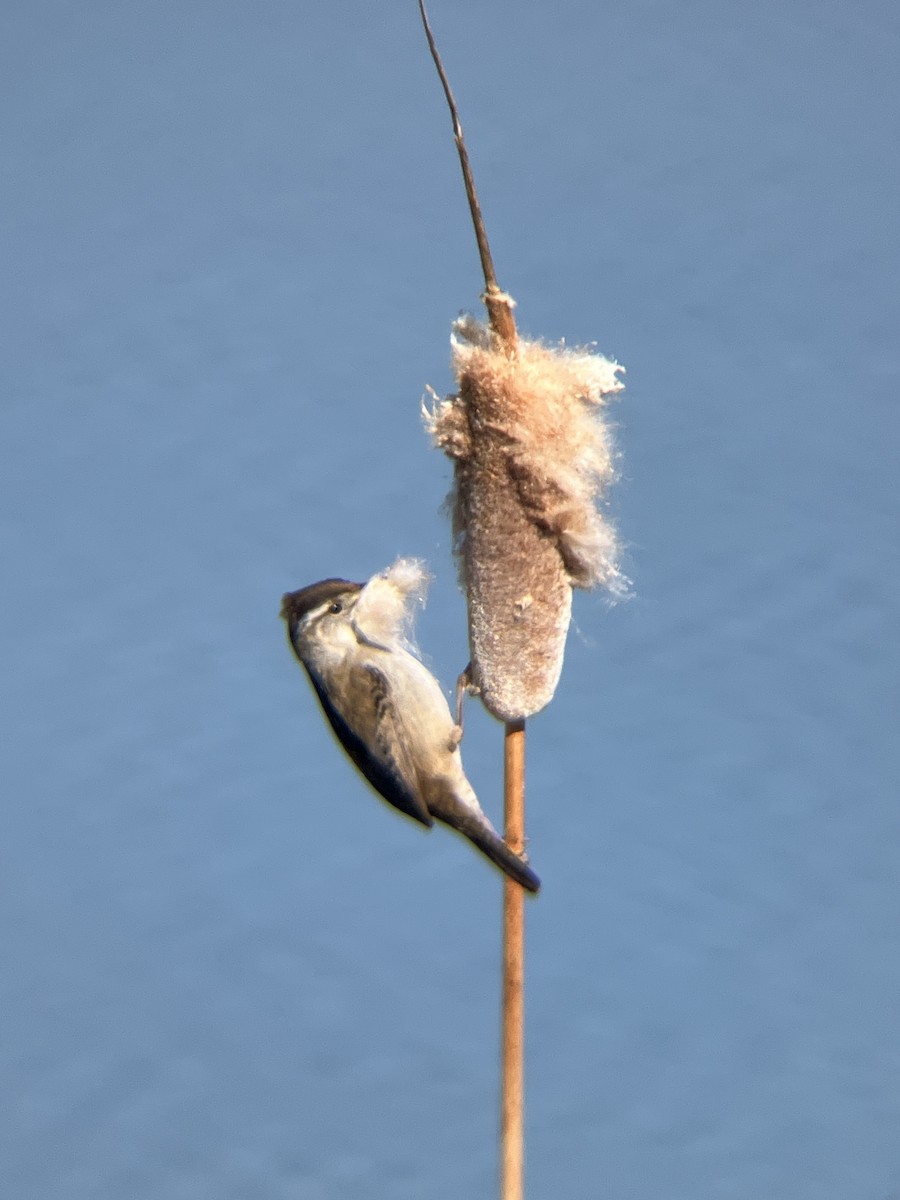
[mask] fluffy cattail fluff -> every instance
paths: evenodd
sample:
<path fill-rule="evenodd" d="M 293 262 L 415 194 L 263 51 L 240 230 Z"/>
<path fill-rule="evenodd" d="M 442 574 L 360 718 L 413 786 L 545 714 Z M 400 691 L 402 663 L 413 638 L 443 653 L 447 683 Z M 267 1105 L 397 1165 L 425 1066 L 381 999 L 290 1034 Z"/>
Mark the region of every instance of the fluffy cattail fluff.
<path fill-rule="evenodd" d="M 489 330 L 469 315 L 454 322 L 451 352 L 459 389 L 425 416 L 436 445 L 454 460 L 453 523 L 462 584 L 467 596 L 473 674 L 488 710 L 505 722 L 531 716 L 550 702 L 559 679 L 571 609 L 571 588 L 603 585 L 616 595 L 628 585 L 618 569 L 616 535 L 595 504 L 615 473 L 609 433 L 599 411 L 605 399 L 623 388 L 616 375 L 622 368 L 598 354 L 519 339 L 514 357 L 497 347 Z"/>
<path fill-rule="evenodd" d="M 413 558 L 400 558 L 390 567 L 370 579 L 363 588 L 354 610 L 354 626 L 366 640 L 375 644 L 390 646 L 399 644 L 413 653 L 417 651 L 413 640 L 414 610 L 415 602 L 424 603 L 425 594 L 431 580 L 423 562 Z"/>

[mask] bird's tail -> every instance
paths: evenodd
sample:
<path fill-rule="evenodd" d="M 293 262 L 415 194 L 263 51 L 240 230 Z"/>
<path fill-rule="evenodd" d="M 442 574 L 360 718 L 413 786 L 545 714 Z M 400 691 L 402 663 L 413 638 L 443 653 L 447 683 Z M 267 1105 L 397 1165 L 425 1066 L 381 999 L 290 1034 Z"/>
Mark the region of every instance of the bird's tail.
<path fill-rule="evenodd" d="M 520 855 L 516 854 L 490 826 L 485 826 L 472 820 L 461 823 L 454 822 L 455 827 L 462 833 L 493 863 L 497 866 L 509 877 L 530 893 L 537 894 L 542 886 L 539 878 Z"/>
<path fill-rule="evenodd" d="M 513 851 L 499 835 L 480 806 L 473 790 L 461 771 L 457 776 L 430 791 L 427 798 L 427 804 L 430 814 L 450 826 L 471 841 L 477 849 L 510 878 L 530 893 L 537 894 L 541 886 L 540 880 L 522 856 Z"/>

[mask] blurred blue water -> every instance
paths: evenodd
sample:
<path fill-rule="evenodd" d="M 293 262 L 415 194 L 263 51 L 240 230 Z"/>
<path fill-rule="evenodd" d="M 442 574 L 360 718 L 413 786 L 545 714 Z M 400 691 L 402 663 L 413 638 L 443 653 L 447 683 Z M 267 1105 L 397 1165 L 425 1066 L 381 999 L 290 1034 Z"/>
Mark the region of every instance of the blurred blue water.
<path fill-rule="evenodd" d="M 449 321 L 477 301 L 479 276 L 446 115 L 412 5 L 37 3 L 8 5 L 0 39 L 4 188 L 0 458 L 2 833 L 0 840 L 0 1176 L 5 1196 L 44 1200 L 373 1197 L 425 1200 L 493 1194 L 499 880 L 445 830 L 426 837 L 371 798 L 333 748 L 276 620 L 281 591 L 333 573 L 364 577 L 403 553 L 427 557 L 437 578 L 419 635 L 447 684 L 465 661 L 465 630 L 440 504 L 450 476 L 418 425 L 424 384 L 446 391 Z M 615 500 L 637 596 L 617 609 L 582 595 L 555 704 L 532 724 L 529 757 L 531 855 L 546 891 L 529 909 L 528 1171 L 533 1196 L 749 1200 L 885 1200 L 900 1187 L 900 816 L 898 812 L 898 280 L 897 7 L 883 2 L 716 3 L 534 6 L 435 2 L 431 13 L 463 112 L 501 281 L 518 299 L 522 327 L 551 338 L 592 341 L 629 367 L 618 418 L 625 472 Z M 500 727 L 470 707 L 465 761 L 487 808 L 498 815 Z"/>

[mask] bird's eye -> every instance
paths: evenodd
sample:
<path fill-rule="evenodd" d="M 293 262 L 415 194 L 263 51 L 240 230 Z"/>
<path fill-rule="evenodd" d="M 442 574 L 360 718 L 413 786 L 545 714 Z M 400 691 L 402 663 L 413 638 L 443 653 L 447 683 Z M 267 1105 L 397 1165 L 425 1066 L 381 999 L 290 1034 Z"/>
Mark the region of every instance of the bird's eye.
<path fill-rule="evenodd" d="M 334 614 L 340 613 L 343 609 L 343 603 L 336 601 L 330 605 L 329 611 Z"/>

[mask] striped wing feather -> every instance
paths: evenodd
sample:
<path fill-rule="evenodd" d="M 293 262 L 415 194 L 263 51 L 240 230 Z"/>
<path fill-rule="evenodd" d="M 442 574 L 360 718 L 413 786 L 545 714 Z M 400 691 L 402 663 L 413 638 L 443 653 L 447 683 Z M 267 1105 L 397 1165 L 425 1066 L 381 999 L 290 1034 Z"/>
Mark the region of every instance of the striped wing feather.
<path fill-rule="evenodd" d="M 428 827 L 432 827 L 433 819 L 415 786 L 416 772 L 405 751 L 396 712 L 391 700 L 386 678 L 381 671 L 370 665 L 352 679 L 347 707 L 354 715 L 355 729 L 333 703 L 326 690 L 312 672 L 308 673 L 323 710 L 335 734 L 351 759 L 373 788 L 392 806 Z"/>

